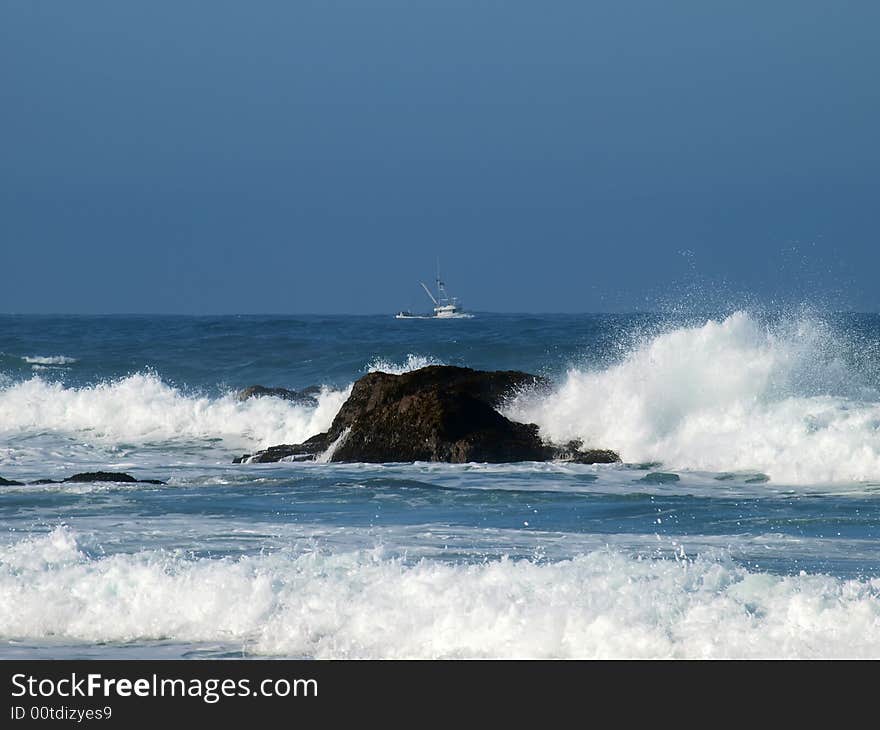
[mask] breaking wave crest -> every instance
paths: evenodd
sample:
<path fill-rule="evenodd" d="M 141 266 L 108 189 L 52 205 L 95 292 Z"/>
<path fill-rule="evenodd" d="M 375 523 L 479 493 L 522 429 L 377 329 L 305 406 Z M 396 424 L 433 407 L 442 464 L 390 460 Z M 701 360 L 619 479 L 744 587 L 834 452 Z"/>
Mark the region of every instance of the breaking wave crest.
<path fill-rule="evenodd" d="M 409 354 L 404 362 L 398 363 L 393 362 L 380 358 L 376 358 L 369 363 L 367 367 L 367 372 L 382 372 L 390 374 L 398 375 L 402 374 L 433 365 L 442 365 L 442 362 L 431 357 L 413 354 Z"/>
<path fill-rule="evenodd" d="M 700 326 L 676 328 L 645 340 L 617 364 L 602 370 L 571 369 L 551 395 L 522 397 L 507 409 L 511 418 L 538 423 L 545 438 L 560 442 L 580 437 L 589 445 L 616 449 L 626 461 L 661 461 L 674 468 L 716 471 L 759 470 L 782 482 L 813 483 L 880 479 L 880 392 L 866 386 L 841 354 L 836 338 L 824 323 L 806 318 L 769 325 L 742 311 L 720 321 L 710 320 Z"/>
<path fill-rule="evenodd" d="M 480 657 L 873 657 L 880 655 L 880 580 L 845 580 L 823 575 L 781 576 L 749 571 L 724 560 L 642 560 L 613 551 L 599 551 L 552 563 L 503 559 L 477 564 L 455 564 L 424 560 L 410 564 L 372 550 L 331 554 L 281 552 L 233 560 L 186 557 L 178 553 L 150 552 L 93 557 L 78 544 L 78 535 L 63 526 L 48 534 L 0 548 L 0 635 L 13 639 L 119 642 L 168 639 L 185 642 L 221 642 L 255 654 L 327 658 Z"/>
<path fill-rule="evenodd" d="M 221 440 L 230 448 L 260 448 L 279 443 L 296 443 L 328 428 L 348 394 L 348 390 L 321 389 L 317 407 L 311 407 L 276 398 L 255 398 L 242 402 L 230 394 L 219 397 L 187 394 L 163 381 L 153 373 L 137 373 L 120 379 L 85 387 L 70 387 L 36 377 L 8 385 L 0 391 L 0 432 L 13 436 L 51 432 L 75 436 L 86 441 L 105 444 L 126 443 L 136 444 L 210 440 Z"/>

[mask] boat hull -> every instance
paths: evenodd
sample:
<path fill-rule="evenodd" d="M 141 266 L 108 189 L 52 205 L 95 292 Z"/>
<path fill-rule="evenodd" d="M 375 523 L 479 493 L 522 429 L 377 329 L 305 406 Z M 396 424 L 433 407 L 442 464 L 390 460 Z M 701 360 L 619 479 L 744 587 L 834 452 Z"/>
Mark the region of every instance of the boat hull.
<path fill-rule="evenodd" d="M 469 313 L 459 312 L 459 313 L 439 315 L 428 315 L 396 314 L 394 319 L 434 320 L 441 319 L 470 319 L 474 317 L 474 315 Z"/>

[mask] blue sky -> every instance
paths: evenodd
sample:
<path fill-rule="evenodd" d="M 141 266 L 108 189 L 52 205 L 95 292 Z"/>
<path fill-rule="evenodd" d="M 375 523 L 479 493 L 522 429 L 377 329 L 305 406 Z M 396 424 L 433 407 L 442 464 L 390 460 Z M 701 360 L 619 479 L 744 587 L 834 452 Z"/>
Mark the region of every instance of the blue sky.
<path fill-rule="evenodd" d="M 149 2 L 5 0 L 0 6 L 0 243 L 4 273 L 0 312 L 375 313 L 428 305 L 416 282 L 430 277 L 438 254 L 449 286 L 472 309 L 493 311 L 614 311 L 652 308 L 675 299 L 796 301 L 867 311 L 880 310 L 878 223 L 880 182 L 879 4 L 872 2 L 557 1 L 553 2 Z"/>

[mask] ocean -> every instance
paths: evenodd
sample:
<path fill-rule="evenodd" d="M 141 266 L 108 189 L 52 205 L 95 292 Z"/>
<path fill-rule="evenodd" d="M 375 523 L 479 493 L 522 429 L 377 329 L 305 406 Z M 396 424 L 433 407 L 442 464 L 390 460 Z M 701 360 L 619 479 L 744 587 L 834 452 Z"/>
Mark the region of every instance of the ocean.
<path fill-rule="evenodd" d="M 0 478 L 25 482 L 105 469 L 168 482 L 164 485 L 84 483 L 0 486 L 0 658 L 466 658 L 617 658 L 880 657 L 880 316 L 802 311 L 771 314 L 745 310 L 720 314 L 534 315 L 479 314 L 471 320 L 397 320 L 390 316 L 0 316 Z M 502 407 L 506 416 L 538 424 L 544 438 L 617 450 L 624 462 L 607 466 L 555 463 L 475 464 L 232 464 L 234 457 L 275 444 L 300 442 L 328 427 L 355 380 L 369 371 L 404 372 L 430 364 L 525 370 L 551 379 L 550 391 L 518 394 Z M 320 385 L 317 406 L 269 397 L 238 401 L 235 391 L 253 384 L 299 389 Z"/>

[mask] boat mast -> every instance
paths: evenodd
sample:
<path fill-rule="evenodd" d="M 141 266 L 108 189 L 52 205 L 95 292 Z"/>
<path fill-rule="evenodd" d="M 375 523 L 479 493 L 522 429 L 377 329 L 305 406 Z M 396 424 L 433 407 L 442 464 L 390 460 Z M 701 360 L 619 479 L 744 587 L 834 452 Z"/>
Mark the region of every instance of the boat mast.
<path fill-rule="evenodd" d="M 439 255 L 437 258 L 437 270 L 436 281 L 438 296 L 441 301 L 449 299 L 445 290 L 445 286 L 442 281 L 440 277 L 440 270 Z"/>
<path fill-rule="evenodd" d="M 419 282 L 420 284 L 426 292 L 430 299 L 434 302 L 435 306 L 439 306 L 438 302 L 425 283 Z"/>

